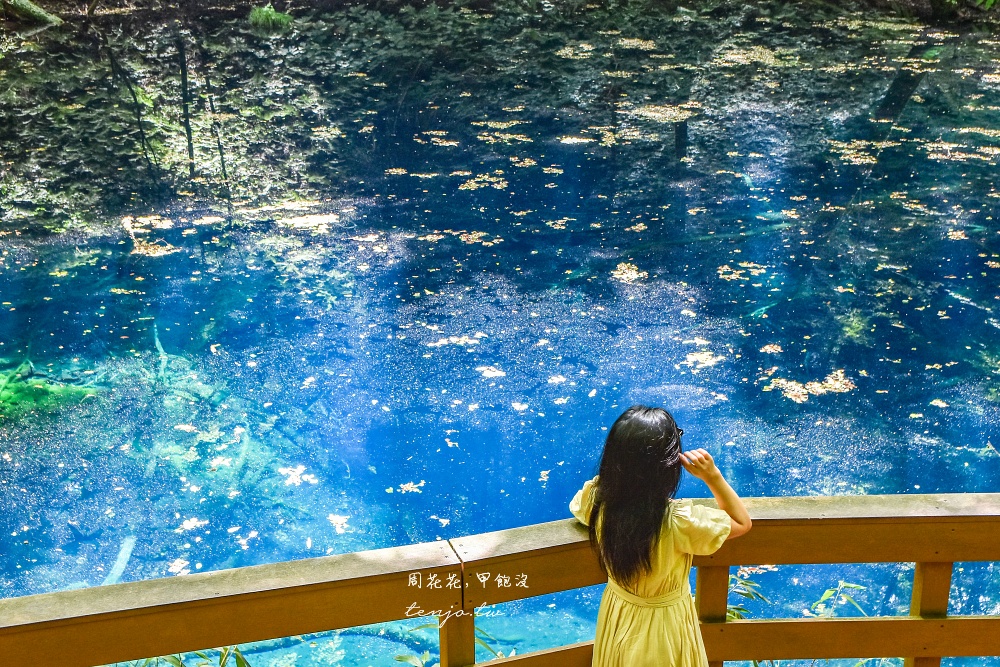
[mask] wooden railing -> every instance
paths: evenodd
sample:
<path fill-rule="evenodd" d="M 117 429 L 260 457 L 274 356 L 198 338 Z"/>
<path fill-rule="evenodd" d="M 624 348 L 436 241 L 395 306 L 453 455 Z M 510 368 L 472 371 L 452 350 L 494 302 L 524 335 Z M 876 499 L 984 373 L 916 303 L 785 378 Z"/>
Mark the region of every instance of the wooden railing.
<path fill-rule="evenodd" d="M 461 667 L 475 663 L 474 610 L 478 607 L 606 582 L 589 546 L 585 527 L 571 519 L 436 542 L 199 574 L 0 600 L 0 652 L 4 664 L 81 667 L 402 619 L 430 612 L 449 613 L 440 627 L 441 667 Z M 715 555 L 697 558 L 696 598 L 709 660 L 716 667 L 726 660 L 870 657 L 905 657 L 908 666 L 936 667 L 942 656 L 1000 655 L 1000 616 L 946 616 L 953 564 L 957 561 L 1000 561 L 1000 494 L 750 498 L 746 501 L 755 525 L 747 536 L 726 543 Z M 732 565 L 850 563 L 916 562 L 909 617 L 761 619 L 725 622 L 729 569 Z M 584 642 L 490 662 L 497 665 L 550 666 L 590 666 L 593 642 Z"/>

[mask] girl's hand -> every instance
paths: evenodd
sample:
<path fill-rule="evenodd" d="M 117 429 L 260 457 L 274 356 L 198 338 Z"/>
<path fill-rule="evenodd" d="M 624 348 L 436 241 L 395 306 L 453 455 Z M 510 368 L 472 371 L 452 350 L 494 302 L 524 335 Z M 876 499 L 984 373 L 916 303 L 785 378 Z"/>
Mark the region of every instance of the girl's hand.
<path fill-rule="evenodd" d="M 712 457 L 705 449 L 697 449 L 680 453 L 681 462 L 686 471 L 703 481 L 708 482 L 721 474 Z"/>
<path fill-rule="evenodd" d="M 751 519 L 741 499 L 723 477 L 710 454 L 703 448 L 680 453 L 680 457 L 683 467 L 690 473 L 706 483 L 713 495 L 720 509 L 726 512 L 729 516 L 731 525 L 729 534 L 726 539 L 732 539 L 740 536 L 749 531 L 752 525 Z"/>

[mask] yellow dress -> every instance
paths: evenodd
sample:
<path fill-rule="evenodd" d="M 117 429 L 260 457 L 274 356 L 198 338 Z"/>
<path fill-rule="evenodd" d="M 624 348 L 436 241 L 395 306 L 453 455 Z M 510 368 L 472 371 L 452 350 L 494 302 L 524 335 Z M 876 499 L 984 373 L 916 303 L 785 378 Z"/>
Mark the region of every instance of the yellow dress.
<path fill-rule="evenodd" d="M 669 502 L 658 541 L 651 558 L 651 572 L 640 577 L 632 590 L 626 590 L 609 578 L 599 607 L 592 665 L 596 667 L 707 667 L 708 663 L 689 583 L 689 574 L 693 555 L 708 555 L 719 549 L 731 531 L 730 517 L 722 510 L 692 504 L 689 499 Z M 596 476 L 577 492 L 570 504 L 570 510 L 577 519 L 587 526 L 593 504 L 593 493 L 598 480 Z"/>

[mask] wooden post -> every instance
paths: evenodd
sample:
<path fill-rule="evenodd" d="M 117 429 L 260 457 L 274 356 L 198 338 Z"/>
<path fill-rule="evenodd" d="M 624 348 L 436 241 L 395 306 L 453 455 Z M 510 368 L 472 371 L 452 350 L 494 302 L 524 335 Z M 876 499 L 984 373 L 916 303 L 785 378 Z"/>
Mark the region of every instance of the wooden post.
<path fill-rule="evenodd" d="M 953 567 L 952 562 L 918 562 L 916 564 L 911 598 L 910 615 L 928 618 L 944 618 L 947 613 Z M 940 667 L 942 657 L 917 657 L 904 659 L 904 667 Z"/>
<path fill-rule="evenodd" d="M 466 613 L 448 618 L 439 624 L 440 662 L 440 667 L 464 667 L 475 664 L 475 624 L 473 612 Z"/>
<path fill-rule="evenodd" d="M 729 570 L 729 566 L 698 566 L 696 580 L 696 604 L 699 620 L 703 622 L 725 622 L 727 617 Z M 723 667 L 723 661 L 709 661 L 709 667 Z"/>

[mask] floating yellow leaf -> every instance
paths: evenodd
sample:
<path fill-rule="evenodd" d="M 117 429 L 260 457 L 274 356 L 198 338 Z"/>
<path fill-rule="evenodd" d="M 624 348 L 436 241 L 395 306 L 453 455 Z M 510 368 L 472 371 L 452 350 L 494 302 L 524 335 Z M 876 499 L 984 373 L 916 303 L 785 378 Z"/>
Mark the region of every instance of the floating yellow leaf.
<path fill-rule="evenodd" d="M 696 114 L 699 105 L 695 104 L 688 104 L 684 105 L 646 105 L 627 111 L 628 115 L 661 123 L 673 123 L 687 120 Z"/>
<path fill-rule="evenodd" d="M 591 57 L 594 47 L 588 43 L 580 43 L 579 45 L 573 46 L 568 45 L 555 52 L 559 57 L 570 59 L 586 59 Z"/>
<path fill-rule="evenodd" d="M 618 264 L 616 268 L 611 272 L 611 278 L 627 284 L 632 284 L 648 277 L 648 272 L 639 270 L 637 266 L 633 264 L 624 262 Z"/>
<path fill-rule="evenodd" d="M 767 386 L 763 387 L 762 391 L 780 390 L 785 397 L 798 403 L 806 402 L 809 395 L 821 395 L 828 392 L 841 393 L 852 391 L 857 386 L 846 376 L 842 369 L 829 374 L 822 382 L 814 381 L 808 382 L 804 385 L 799 382 L 782 378 L 774 378 Z"/>
<path fill-rule="evenodd" d="M 651 51 L 656 49 L 656 43 L 652 40 L 646 40 L 635 38 L 620 38 L 617 45 L 622 48 L 629 49 L 647 51 Z"/>
<path fill-rule="evenodd" d="M 699 369 L 716 365 L 720 361 L 724 360 L 723 356 L 716 355 L 707 349 L 700 352 L 688 353 L 684 362 L 680 362 L 684 365 L 693 367 L 695 372 Z"/>
<path fill-rule="evenodd" d="M 331 513 L 327 516 L 328 521 L 332 524 L 338 534 L 343 534 L 348 526 L 347 522 L 350 517 L 349 515 L 340 515 Z"/>
<path fill-rule="evenodd" d="M 420 487 L 424 486 L 425 482 L 426 481 L 422 480 L 418 483 L 410 482 L 404 483 L 399 486 L 399 492 L 402 493 L 411 492 L 422 493 Z"/>
<path fill-rule="evenodd" d="M 459 186 L 459 190 L 475 190 L 488 187 L 501 190 L 508 187 L 508 181 L 502 177 L 489 174 L 480 174 L 464 183 Z"/>
<path fill-rule="evenodd" d="M 486 127 L 490 129 L 508 129 L 515 126 L 528 123 L 528 121 L 515 119 L 514 120 L 502 121 L 473 121 L 471 124 L 475 126 Z"/>

